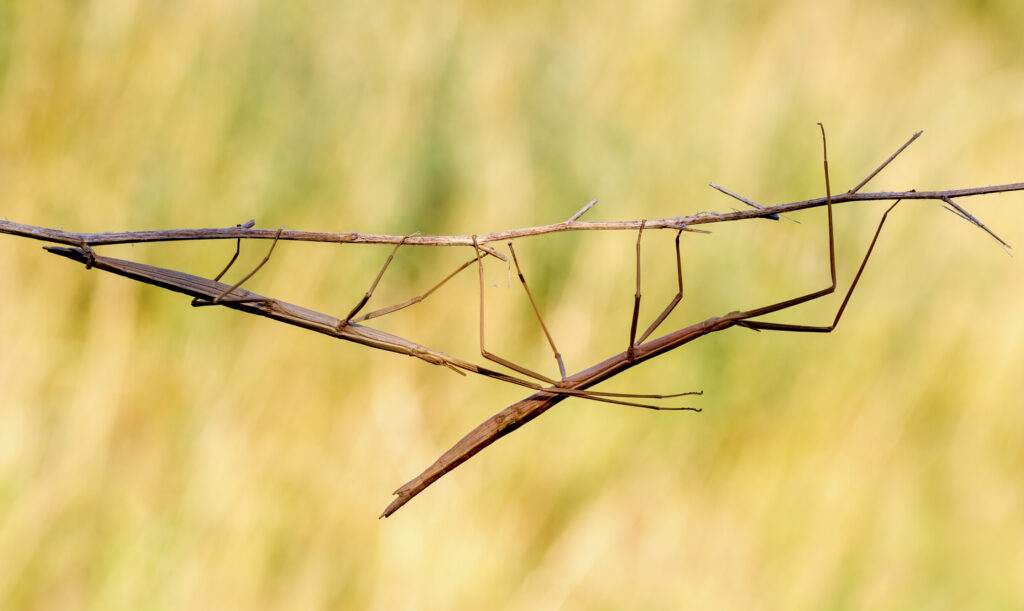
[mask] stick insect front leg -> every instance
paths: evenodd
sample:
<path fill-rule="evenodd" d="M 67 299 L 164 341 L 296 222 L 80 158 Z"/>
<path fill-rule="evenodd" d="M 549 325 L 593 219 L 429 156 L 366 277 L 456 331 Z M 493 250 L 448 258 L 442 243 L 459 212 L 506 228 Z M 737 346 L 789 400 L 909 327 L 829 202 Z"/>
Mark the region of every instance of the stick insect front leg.
<path fill-rule="evenodd" d="M 283 230 L 283 225 L 276 233 L 275 237 L 265 257 L 245 276 L 219 295 L 208 301 L 194 298 L 190 304 L 194 307 L 217 305 L 224 303 L 270 303 L 277 300 L 266 298 L 234 298 L 226 297 L 255 275 L 269 260 L 279 240 Z M 236 242 L 236 251 L 224 269 L 216 276 L 215 281 L 219 280 L 232 266 L 239 255 L 240 249 L 240 238 Z M 250 227 L 254 225 L 254 221 L 250 221 L 238 227 Z"/>
<path fill-rule="evenodd" d="M 233 265 L 237 259 L 240 253 L 241 238 L 236 238 L 236 248 L 232 256 L 224 268 L 217 274 L 213 280 L 216 282 L 220 280 L 224 275 Z M 190 306 L 197 307 L 211 304 L 199 298 L 193 298 Z M 239 228 L 252 228 L 255 224 L 255 220 L 250 220 L 243 224 L 235 225 Z"/>

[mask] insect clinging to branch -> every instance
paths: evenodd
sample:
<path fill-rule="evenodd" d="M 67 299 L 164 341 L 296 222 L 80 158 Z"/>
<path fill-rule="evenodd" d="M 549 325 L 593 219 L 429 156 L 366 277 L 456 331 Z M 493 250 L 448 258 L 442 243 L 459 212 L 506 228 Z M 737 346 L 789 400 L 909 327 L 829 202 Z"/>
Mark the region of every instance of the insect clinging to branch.
<path fill-rule="evenodd" d="M 382 517 L 390 515 L 430 485 L 489 445 L 569 397 L 660 410 L 697 410 L 689 406 L 665 406 L 653 402 L 702 394 L 698 391 L 667 393 L 617 393 L 594 390 L 594 386 L 644 362 L 704 336 L 733 327 L 762 331 L 828 333 L 837 327 L 864 272 L 890 212 L 903 200 L 933 200 L 993 236 L 1006 249 L 1009 245 L 954 200 L 970 196 L 1024 190 L 1024 183 L 954 190 L 860 193 L 861 189 L 922 133 L 918 132 L 855 187 L 837 195 L 832 194 L 825 134 L 821 127 L 825 191 L 824 197 L 765 207 L 715 184 L 711 186 L 749 206 L 746 210 L 653 220 L 609 222 L 586 222 L 579 219 L 595 205 L 592 201 L 566 220 L 549 225 L 484 234 L 453 236 L 383 235 L 259 229 L 251 222 L 227 228 L 82 234 L 0 220 L 0 232 L 61 244 L 46 250 L 95 268 L 190 296 L 193 306 L 218 306 L 259 315 L 369 347 L 410 356 L 464 375 L 471 373 L 529 389 L 534 393 L 496 414 L 470 432 L 427 469 L 395 492 L 397 498 L 386 508 Z M 758 218 L 779 219 L 780 215 L 818 206 L 826 207 L 830 283 L 821 289 L 766 305 L 733 311 L 654 337 L 684 296 L 680 238 L 684 231 L 701 231 L 698 225 Z M 636 284 L 628 338 L 623 338 L 624 351 L 570 375 L 527 281 L 512 242 L 518 238 L 559 232 L 588 230 L 636 230 Z M 270 260 L 279 242 L 290 240 L 359 244 L 392 244 L 393 248 L 368 289 L 342 319 L 241 288 Z M 366 322 L 418 304 L 434 294 L 460 272 L 476 266 L 479 286 L 479 344 L 481 357 L 497 365 L 488 368 L 371 327 Z M 549 377 L 488 351 L 485 342 L 484 260 L 490 256 L 512 264 L 558 367 L 559 379 Z M 833 209 L 838 204 L 878 200 L 893 201 L 883 214 L 831 323 L 822 325 L 765 321 L 762 317 L 831 295 L 838 288 Z M 98 255 L 93 248 L 108 244 L 199 239 L 236 239 L 235 252 L 223 270 L 212 279 L 160 267 Z M 400 249 L 421 246 L 452 246 L 472 249 L 470 257 L 426 291 L 398 303 L 362 313 Z M 639 308 L 642 301 L 640 251 L 645 230 L 669 229 L 675 231 L 675 294 L 644 331 L 640 332 Z M 234 284 L 220 282 L 238 258 L 242 239 L 269 239 L 273 241 L 261 262 Z M 507 241 L 509 257 L 491 246 Z"/>

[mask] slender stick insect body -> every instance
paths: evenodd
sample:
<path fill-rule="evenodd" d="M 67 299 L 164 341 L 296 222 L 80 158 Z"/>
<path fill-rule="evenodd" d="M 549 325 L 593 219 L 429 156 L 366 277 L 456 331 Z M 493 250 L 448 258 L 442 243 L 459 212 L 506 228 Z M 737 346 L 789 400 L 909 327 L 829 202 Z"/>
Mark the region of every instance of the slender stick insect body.
<path fill-rule="evenodd" d="M 821 125 L 825 197 L 775 206 L 763 206 L 712 183 L 714 188 L 750 206 L 750 210 L 718 214 L 706 213 L 683 218 L 614 223 L 586 223 L 578 220 L 597 202 L 590 202 L 568 220 L 554 225 L 473 236 L 374 236 L 363 234 L 336 234 L 252 229 L 253 221 L 228 229 L 184 230 L 111 234 L 79 234 L 0 220 L 0 232 L 64 244 L 47 250 L 94 268 L 191 296 L 193 306 L 220 306 L 262 316 L 363 345 L 410 356 L 464 375 L 471 373 L 530 389 L 533 394 L 496 414 L 471 431 L 428 468 L 395 492 L 396 497 L 380 517 L 388 517 L 435 481 L 499 439 L 570 397 L 657 410 L 700 410 L 694 407 L 657 405 L 653 401 L 701 394 L 700 390 L 665 394 L 616 393 L 592 390 L 594 386 L 648 360 L 704 336 L 733 327 L 764 331 L 828 333 L 836 328 L 867 265 L 888 216 L 903 199 L 930 199 L 943 202 L 946 208 L 985 231 L 1007 248 L 1006 244 L 976 218 L 952 200 L 973 195 L 1024 190 L 1024 183 L 946 191 L 861 194 L 857 192 L 921 134 L 917 133 L 854 188 L 837 196 L 832 194 L 824 129 Z M 700 231 L 695 225 L 752 218 L 778 219 L 781 214 L 822 205 L 826 207 L 830 282 L 824 288 L 764 306 L 730 312 L 650 339 L 685 297 L 679 244 L 683 231 Z M 511 240 L 528 235 L 584 229 L 636 229 L 636 283 L 628 341 L 623 352 L 570 375 L 530 288 Z M 366 243 L 387 243 L 395 245 L 371 285 L 343 319 L 241 289 L 268 261 L 280 239 Z M 481 357 L 513 372 L 507 373 L 467 361 L 360 323 L 421 303 L 462 271 L 476 264 L 479 288 L 479 340 Z M 486 244 L 506 239 L 513 266 L 557 364 L 560 378 L 553 379 L 486 350 L 485 343 L 484 259 L 489 256 L 508 262 L 508 257 Z M 873 200 L 894 201 L 884 212 L 851 283 L 830 325 L 767 322 L 761 318 L 834 293 L 837 285 L 833 207 L 838 203 Z M 407 300 L 360 315 L 401 247 L 411 245 L 459 245 L 473 248 L 473 256 L 426 291 Z M 97 255 L 91 247 L 103 244 L 182 239 L 213 239 L 236 238 L 235 252 L 224 269 L 212 280 L 173 270 Z M 639 310 L 642 299 L 640 257 L 643 232 L 661 228 L 676 229 L 675 243 L 676 293 L 656 318 L 639 334 Z M 273 239 L 266 255 L 254 269 L 232 285 L 219 282 L 238 258 L 242 238 Z"/>

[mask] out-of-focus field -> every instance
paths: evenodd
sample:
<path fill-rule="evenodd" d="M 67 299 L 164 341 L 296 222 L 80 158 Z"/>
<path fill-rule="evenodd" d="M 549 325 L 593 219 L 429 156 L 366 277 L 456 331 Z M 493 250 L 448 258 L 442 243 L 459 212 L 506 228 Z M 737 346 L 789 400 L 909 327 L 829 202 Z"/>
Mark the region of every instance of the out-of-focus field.
<path fill-rule="evenodd" d="M 525 394 L 516 389 L 223 309 L 190 309 L 186 298 L 71 264 L 42 251 L 38 242 L 0 235 L 0 606 L 7 609 L 536 608 L 597 609 L 740 608 L 1011 608 L 1024 601 L 1024 263 L 933 202 L 907 202 L 894 213 L 845 318 L 832 336 L 728 330 L 617 378 L 607 389 L 658 392 L 704 389 L 703 413 L 661 413 L 572 400 L 488 449 L 386 520 L 377 520 L 391 493 L 475 425 Z M 818 120 L 828 128 L 834 187 L 847 190 L 919 128 L 926 132 L 869 190 L 952 188 L 1024 181 L 1024 6 L 1019 2 L 616 2 L 495 4 L 479 2 L 43 2 L 0 2 L 0 218 L 80 232 L 228 226 L 254 218 L 260 227 L 391 233 L 462 234 L 557 222 L 597 196 L 589 221 L 661 218 L 739 205 L 705 186 L 711 179 L 766 204 L 823 194 Z M 784 220 L 735 223 L 682 237 L 687 296 L 668 326 L 784 299 L 826 284 L 825 216 L 819 209 Z M 633 232 L 549 236 L 520 241 L 516 250 L 571 371 L 625 348 L 633 290 Z M 283 243 L 248 288 L 339 315 L 347 312 L 378 271 L 388 248 Z M 475 276 L 467 272 L 421 305 L 378 322 L 381 328 L 477 361 Z M 488 348 L 553 375 L 554 364 L 522 292 L 494 262 L 488 266 Z M 403 248 L 370 306 L 393 303 L 421 291 L 472 255 L 471 250 Z M 229 257 L 231 242 L 107 247 L 101 253 L 212 276 Z M 840 288 L 845 291 L 883 207 L 872 203 L 836 209 Z M 644 321 L 653 318 L 673 293 L 672 233 L 644 234 Z M 1018 250 L 1024 243 L 1024 193 L 961 201 Z M 774 319 L 824 325 L 839 303 L 835 296 Z M 267 243 L 250 243 L 233 277 L 261 259 Z"/>

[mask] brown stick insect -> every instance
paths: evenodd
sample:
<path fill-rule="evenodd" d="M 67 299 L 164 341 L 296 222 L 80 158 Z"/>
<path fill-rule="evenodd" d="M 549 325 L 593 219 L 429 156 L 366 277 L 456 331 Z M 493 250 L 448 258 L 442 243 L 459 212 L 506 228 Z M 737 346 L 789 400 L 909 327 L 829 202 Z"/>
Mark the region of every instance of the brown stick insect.
<path fill-rule="evenodd" d="M 668 219 L 596 223 L 578 220 L 597 202 L 590 202 L 566 221 L 550 225 L 468 236 L 398 236 L 255 229 L 252 221 L 232 228 L 173 230 L 94 234 L 82 234 L 0 220 L 0 232 L 67 245 L 46 250 L 98 269 L 191 296 L 194 307 L 216 305 L 262 316 L 363 345 L 418 358 L 461 374 L 472 373 L 528 388 L 534 393 L 481 423 L 418 476 L 400 488 L 381 517 L 389 516 L 434 482 L 500 438 L 570 397 L 661 410 L 701 410 L 692 407 L 659 405 L 653 402 L 701 392 L 666 394 L 615 393 L 592 390 L 594 386 L 648 360 L 704 336 L 733 327 L 764 331 L 828 333 L 837 326 L 861 277 L 889 214 L 902 200 L 921 199 L 942 201 L 947 209 L 989 233 L 1006 249 L 1008 245 L 953 200 L 969 196 L 1024 190 L 1024 183 L 954 190 L 859 193 L 860 189 L 898 156 L 922 132 L 918 132 L 854 188 L 833 197 L 831 190 L 825 134 L 821 127 L 825 184 L 825 197 L 765 207 L 712 183 L 713 187 L 748 205 L 750 209 L 725 213 L 708 213 Z M 781 214 L 818 206 L 826 206 L 830 283 L 822 289 L 760 307 L 731 311 L 649 340 L 683 299 L 684 291 L 679 241 L 683 231 L 699 231 L 697 225 L 754 218 L 778 219 Z M 636 289 L 628 339 L 624 338 L 625 350 L 574 374 L 569 374 L 522 271 L 511 240 L 521 237 L 578 230 L 637 230 Z M 342 319 L 240 288 L 267 263 L 280 240 L 388 244 L 395 245 L 367 291 Z M 417 304 L 432 295 L 456 275 L 475 264 L 479 279 L 480 351 L 482 357 L 515 373 L 511 374 L 481 366 L 362 324 L 371 320 Z M 483 264 L 486 257 L 509 259 L 489 245 L 507 240 L 513 266 L 557 362 L 560 379 L 553 379 L 490 352 L 485 348 Z M 850 286 L 829 325 L 768 322 L 759 318 L 832 294 L 837 286 L 833 206 L 843 202 L 893 200 L 882 216 Z M 409 246 L 471 246 L 474 255 L 423 293 L 402 302 L 361 314 L 400 247 Z M 235 253 L 224 269 L 213 279 L 96 254 L 92 247 L 108 244 L 189 239 L 236 239 Z M 644 331 L 638 334 L 641 287 L 640 249 L 644 230 L 675 229 L 675 266 L 676 294 Z M 232 285 L 219 282 L 237 259 L 242 239 L 272 239 L 267 255 L 253 270 Z"/>

